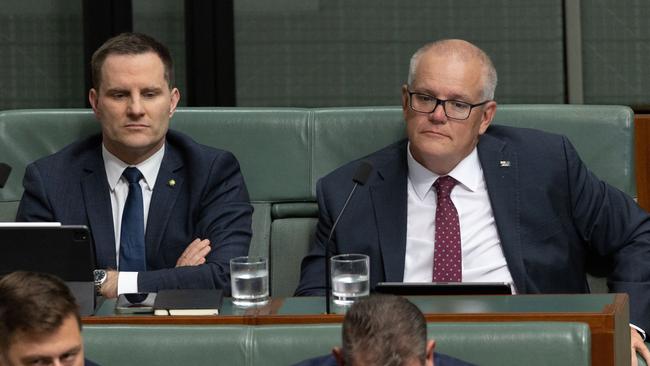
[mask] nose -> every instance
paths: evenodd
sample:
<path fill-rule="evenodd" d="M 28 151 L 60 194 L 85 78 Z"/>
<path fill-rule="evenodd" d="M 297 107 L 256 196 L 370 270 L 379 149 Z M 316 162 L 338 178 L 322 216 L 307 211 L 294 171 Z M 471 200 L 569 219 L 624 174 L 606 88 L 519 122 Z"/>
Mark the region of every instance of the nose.
<path fill-rule="evenodd" d="M 444 108 L 443 101 L 437 100 L 436 99 L 436 104 L 433 110 L 433 111 L 430 112 L 428 116 L 430 121 L 433 122 L 442 123 L 446 122 L 446 114 Z"/>
<path fill-rule="evenodd" d="M 129 115 L 135 118 L 138 118 L 144 114 L 144 110 L 141 99 L 139 95 L 134 95 L 136 96 L 131 97 L 128 106 L 127 111 Z"/>

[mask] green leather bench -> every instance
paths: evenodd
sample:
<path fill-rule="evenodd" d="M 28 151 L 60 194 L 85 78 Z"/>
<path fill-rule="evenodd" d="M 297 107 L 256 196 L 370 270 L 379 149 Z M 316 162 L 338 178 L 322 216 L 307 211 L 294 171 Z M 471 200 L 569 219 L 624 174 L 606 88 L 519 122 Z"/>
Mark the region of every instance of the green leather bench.
<path fill-rule="evenodd" d="M 332 347 L 340 344 L 340 324 L 322 324 L 318 325 L 239 326 L 219 325 L 210 326 L 154 325 L 85 325 L 83 331 L 86 357 L 105 366 L 117 365 L 162 366 L 170 365 L 287 366 L 304 359 L 329 353 Z M 428 335 L 437 341 L 436 350 L 483 366 L 537 365 L 572 366 L 590 365 L 591 337 L 588 326 L 582 323 L 562 322 L 528 322 L 482 323 L 428 323 Z"/>
<path fill-rule="evenodd" d="M 400 107 L 291 109 L 287 108 L 188 108 L 177 111 L 171 127 L 187 133 L 202 143 L 231 150 L 239 159 L 255 209 L 253 220 L 253 238 L 249 252 L 270 257 L 271 269 L 271 291 L 273 296 L 291 296 L 298 282 L 300 261 L 309 248 L 316 220 L 315 186 L 318 179 L 340 165 L 370 153 L 405 136 Z M 630 195 L 635 196 L 633 145 L 633 111 L 621 106 L 536 105 L 501 105 L 493 123 L 537 128 L 564 134 L 570 138 L 589 167 L 602 178 Z M 60 109 L 56 110 L 21 110 L 0 112 L 0 162 L 10 163 L 14 169 L 4 189 L 0 189 L 0 221 L 13 221 L 22 192 L 22 177 L 27 163 L 53 152 L 82 137 L 99 131 L 99 126 L 89 109 Z M 604 282 L 596 282 L 599 291 L 604 291 Z"/>

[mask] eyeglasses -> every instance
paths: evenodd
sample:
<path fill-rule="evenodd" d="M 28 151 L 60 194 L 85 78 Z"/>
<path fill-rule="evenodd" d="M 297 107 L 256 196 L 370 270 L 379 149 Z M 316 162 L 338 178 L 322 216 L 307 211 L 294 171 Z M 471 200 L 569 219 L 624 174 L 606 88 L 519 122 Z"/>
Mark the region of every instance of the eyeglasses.
<path fill-rule="evenodd" d="M 409 101 L 411 109 L 417 112 L 428 114 L 434 112 L 438 105 L 442 105 L 443 110 L 446 116 L 449 118 L 457 120 L 466 120 L 470 115 L 473 108 L 489 103 L 490 99 L 477 104 L 472 104 L 455 100 L 445 100 L 437 98 L 433 96 L 421 93 L 415 92 L 409 90 Z"/>

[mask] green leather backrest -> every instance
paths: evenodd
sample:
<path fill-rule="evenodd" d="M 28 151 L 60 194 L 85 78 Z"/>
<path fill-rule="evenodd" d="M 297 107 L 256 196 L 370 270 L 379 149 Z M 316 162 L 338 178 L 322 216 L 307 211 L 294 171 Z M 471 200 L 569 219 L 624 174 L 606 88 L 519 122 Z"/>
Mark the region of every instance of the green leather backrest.
<path fill-rule="evenodd" d="M 104 366 L 119 365 L 161 366 L 172 365 L 189 365 L 286 366 L 307 358 L 328 354 L 333 346 L 340 345 L 340 324 L 317 324 L 311 325 L 244 326 L 214 325 L 209 326 L 155 325 L 85 325 L 83 333 L 86 357 Z M 516 322 L 486 323 L 428 323 L 428 335 L 437 341 L 436 350 L 480 365 L 491 366 L 537 365 L 572 366 L 590 365 L 591 340 L 589 328 L 585 323 L 561 322 Z"/>

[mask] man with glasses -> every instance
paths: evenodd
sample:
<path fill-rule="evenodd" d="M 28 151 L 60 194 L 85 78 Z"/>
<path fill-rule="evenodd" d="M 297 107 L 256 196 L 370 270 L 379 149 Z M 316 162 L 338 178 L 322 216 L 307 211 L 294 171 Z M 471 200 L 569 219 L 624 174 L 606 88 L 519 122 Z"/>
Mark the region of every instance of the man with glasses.
<path fill-rule="evenodd" d="M 639 333 L 650 328 L 650 217 L 629 197 L 598 179 L 587 169 L 566 137 L 535 130 L 491 125 L 498 104 L 493 100 L 498 76 L 489 57 L 476 46 L 461 40 L 444 40 L 425 45 L 411 59 L 407 85 L 402 86 L 402 105 L 408 138 L 363 158 L 375 167 L 367 183 L 358 189 L 334 232 L 330 246 L 336 253 L 364 253 L 370 256 L 370 287 L 379 282 L 508 282 L 516 293 L 589 293 L 586 274 L 589 267 L 607 271 L 610 291 L 629 294 L 632 329 L 632 345 L 648 360 L 650 356 Z M 296 295 L 322 295 L 325 289 L 324 268 L 325 244 L 334 219 L 340 212 L 352 184 L 351 178 L 359 164 L 358 160 L 339 168 L 319 181 L 317 191 L 320 215 L 313 247 L 302 263 L 301 280 Z"/>

